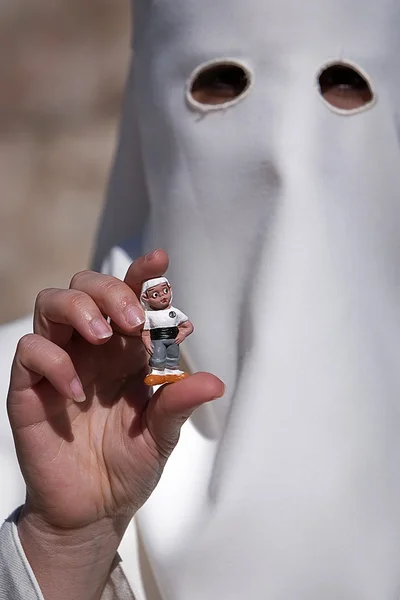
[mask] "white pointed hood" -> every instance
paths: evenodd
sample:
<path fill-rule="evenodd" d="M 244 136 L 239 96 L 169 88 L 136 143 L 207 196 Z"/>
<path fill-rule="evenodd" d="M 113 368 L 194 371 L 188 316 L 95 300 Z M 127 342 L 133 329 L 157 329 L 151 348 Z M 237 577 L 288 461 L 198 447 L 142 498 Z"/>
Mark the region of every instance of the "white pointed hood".
<path fill-rule="evenodd" d="M 188 360 L 193 369 L 213 371 L 227 383 L 227 397 L 199 412 L 186 429 L 160 484 L 140 515 L 144 539 L 166 600 L 212 600 L 243 598 L 277 600 L 388 600 L 397 597 L 400 587 L 400 378 L 398 340 L 400 328 L 400 171 L 398 130 L 400 13 L 393 1 L 365 2 L 358 0 L 303 1 L 225 0 L 151 0 L 136 2 L 135 13 L 135 56 L 127 101 L 123 139 L 101 235 L 99 256 L 119 239 L 134 236 L 146 221 L 144 250 L 162 246 L 171 254 L 170 278 L 179 304 L 196 325 L 196 333 L 184 344 Z M 222 110 L 198 110 L 187 95 L 195 71 L 211 61 L 238 63 L 247 73 L 249 85 L 243 98 Z M 317 83 L 318 73 L 334 61 L 352 64 L 369 80 L 373 98 L 368 109 L 340 115 L 323 102 Z"/>

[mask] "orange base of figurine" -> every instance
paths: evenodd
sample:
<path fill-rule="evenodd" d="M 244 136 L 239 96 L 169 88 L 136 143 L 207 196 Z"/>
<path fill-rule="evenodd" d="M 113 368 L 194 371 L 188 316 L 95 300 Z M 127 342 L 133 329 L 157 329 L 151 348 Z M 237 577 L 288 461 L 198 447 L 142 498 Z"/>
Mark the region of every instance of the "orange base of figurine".
<path fill-rule="evenodd" d="M 190 376 L 185 372 L 180 374 L 174 375 L 173 374 L 165 375 L 148 374 L 144 380 L 145 385 L 152 386 L 161 385 L 165 383 L 174 383 Z"/>
<path fill-rule="evenodd" d="M 189 377 L 189 374 L 185 372 L 182 373 L 177 375 L 170 374 L 163 377 L 165 377 L 165 383 L 173 383 Z"/>
<path fill-rule="evenodd" d="M 165 381 L 165 376 L 163 375 L 159 375 L 149 374 L 144 378 L 144 383 L 149 386 L 162 385 Z"/>

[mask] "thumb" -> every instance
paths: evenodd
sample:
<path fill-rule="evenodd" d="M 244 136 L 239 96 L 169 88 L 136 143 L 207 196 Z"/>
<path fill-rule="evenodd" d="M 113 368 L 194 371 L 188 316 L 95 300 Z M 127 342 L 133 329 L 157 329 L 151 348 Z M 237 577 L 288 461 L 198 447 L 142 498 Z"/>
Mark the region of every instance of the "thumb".
<path fill-rule="evenodd" d="M 223 396 L 225 389 L 223 382 L 215 376 L 209 373 L 197 373 L 187 378 L 175 383 L 162 386 L 151 398 L 146 413 L 147 428 L 159 454 L 166 460 L 178 442 L 181 427 L 195 409 L 205 403 Z"/>

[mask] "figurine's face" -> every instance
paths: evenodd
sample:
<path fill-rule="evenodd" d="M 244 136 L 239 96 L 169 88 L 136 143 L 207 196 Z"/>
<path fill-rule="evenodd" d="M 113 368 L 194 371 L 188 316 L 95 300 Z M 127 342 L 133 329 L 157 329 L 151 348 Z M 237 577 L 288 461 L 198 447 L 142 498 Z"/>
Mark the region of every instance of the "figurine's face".
<path fill-rule="evenodd" d="M 146 298 L 147 302 L 151 309 L 156 310 L 160 310 L 168 308 L 170 306 L 172 294 L 171 288 L 167 283 L 162 283 L 148 289 L 146 293 Z"/>

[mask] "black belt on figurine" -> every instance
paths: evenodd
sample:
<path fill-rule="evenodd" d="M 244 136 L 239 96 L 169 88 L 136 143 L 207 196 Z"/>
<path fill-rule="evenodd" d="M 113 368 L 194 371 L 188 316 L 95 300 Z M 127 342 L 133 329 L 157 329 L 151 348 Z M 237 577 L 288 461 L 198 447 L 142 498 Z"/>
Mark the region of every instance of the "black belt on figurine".
<path fill-rule="evenodd" d="M 175 339 L 177 336 L 179 331 L 178 327 L 162 328 L 164 327 L 161 328 L 155 328 L 150 330 L 150 334 L 151 340 L 152 340 Z"/>

